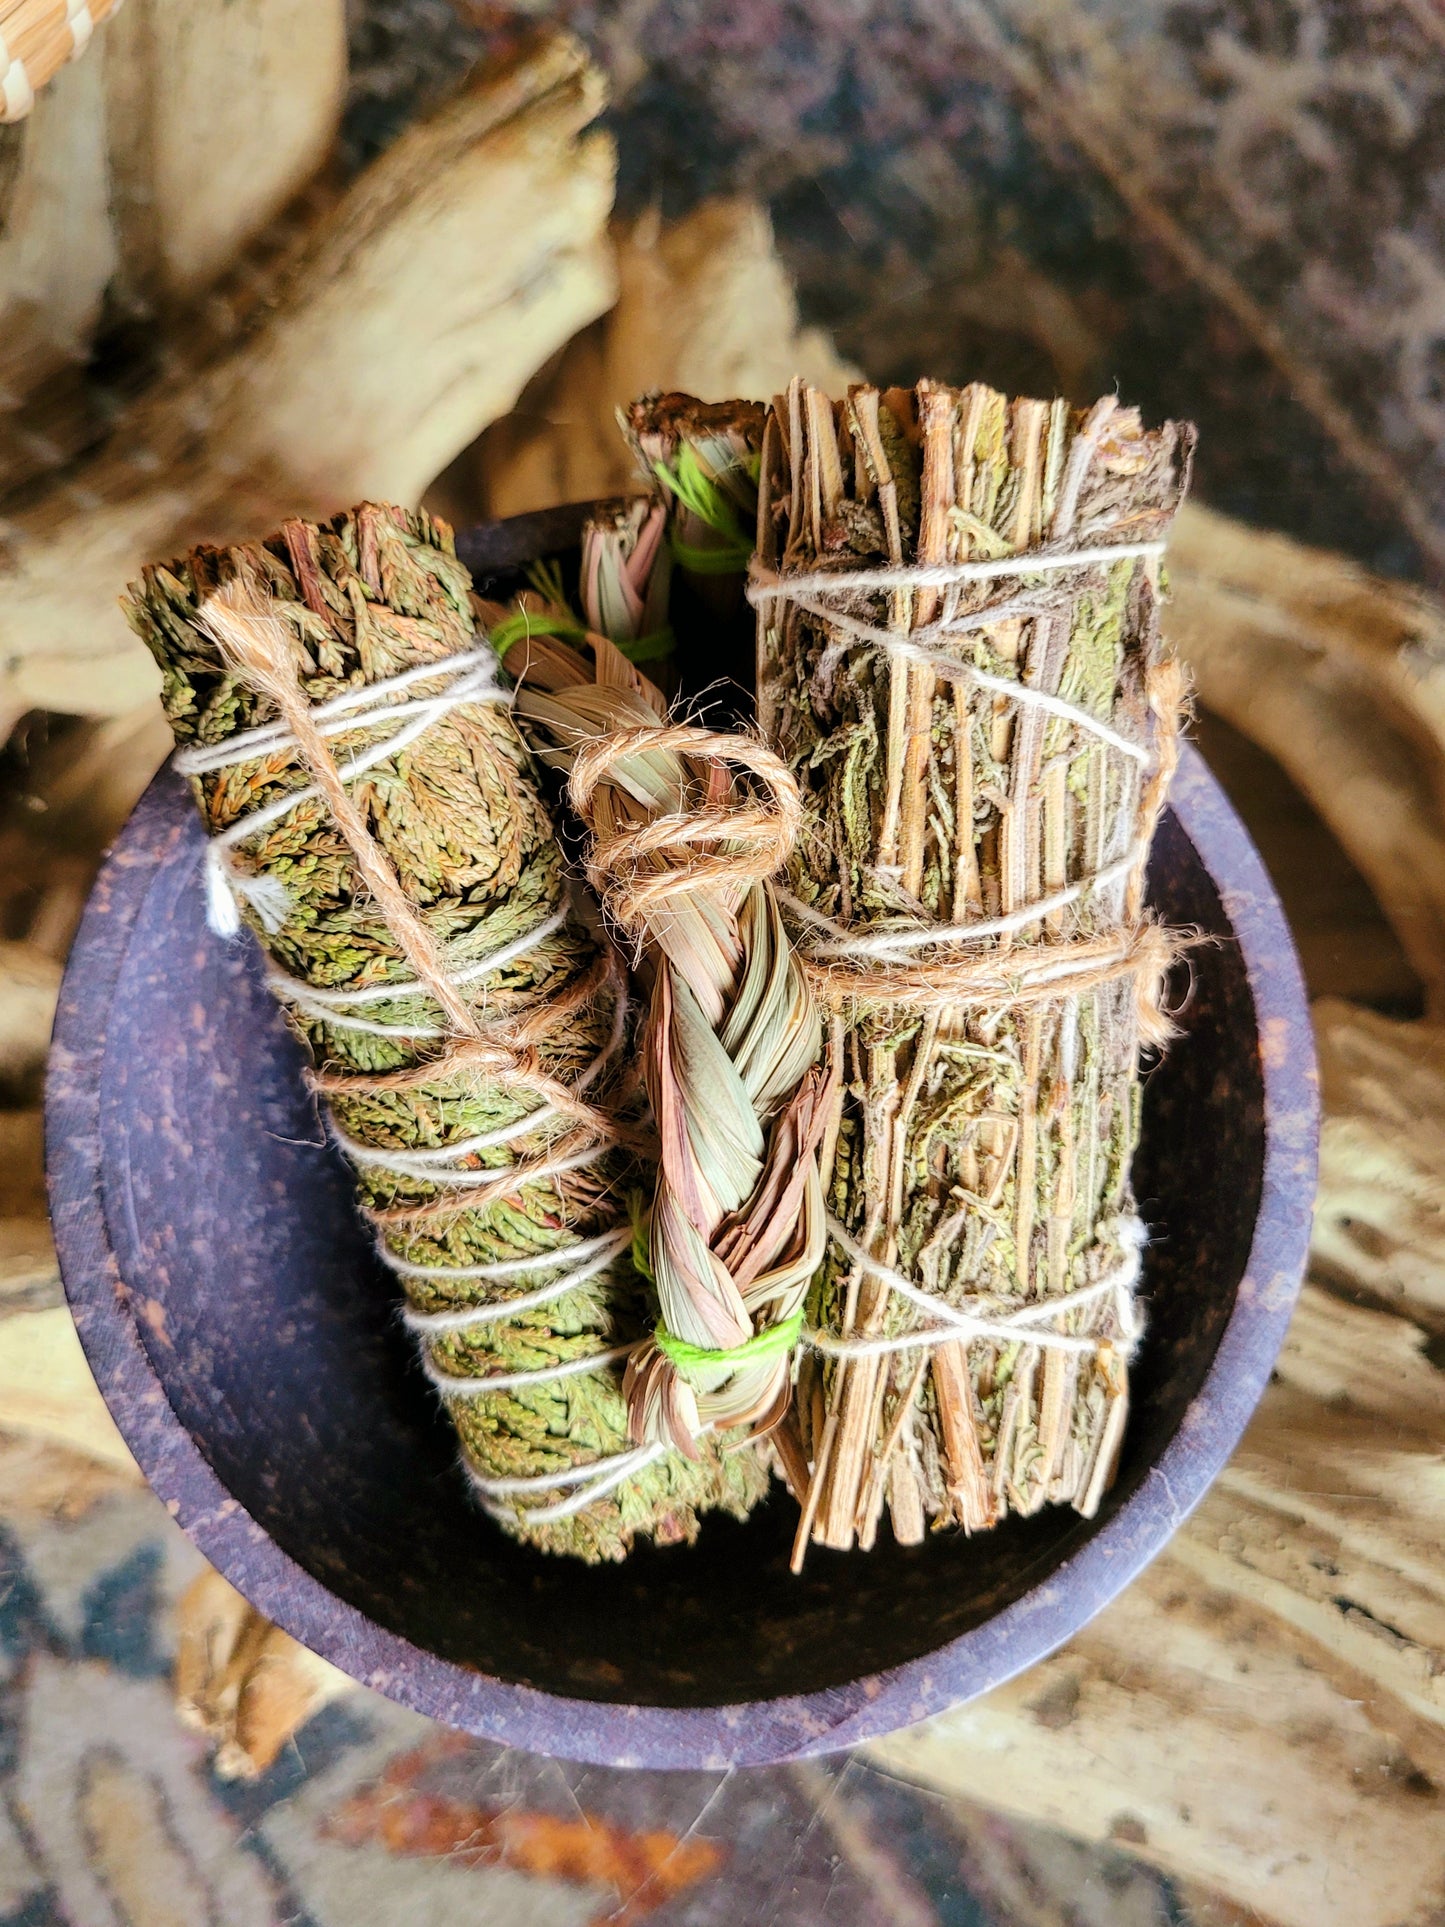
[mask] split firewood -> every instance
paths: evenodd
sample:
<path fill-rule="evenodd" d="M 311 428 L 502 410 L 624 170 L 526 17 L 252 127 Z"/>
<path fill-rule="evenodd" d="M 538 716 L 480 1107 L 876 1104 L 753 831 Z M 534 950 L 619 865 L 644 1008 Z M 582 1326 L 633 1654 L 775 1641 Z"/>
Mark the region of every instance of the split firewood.
<path fill-rule="evenodd" d="M 1370 1305 L 1406 1313 L 1437 1340 L 1445 1331 L 1445 1027 L 1397 1023 L 1333 999 L 1315 1003 L 1314 1018 L 1325 1112 L 1321 1143 L 1321 1178 L 1313 1229 L 1312 1262 L 1315 1274 Z"/>
<path fill-rule="evenodd" d="M 253 1781 L 266 1771 L 298 1729 L 326 1703 L 354 1688 L 354 1682 L 265 1619 L 218 1573 L 207 1569 L 192 1582 L 177 1604 L 178 1636 L 173 1681 L 178 1715 L 186 1725 L 204 1734 L 215 1746 L 214 1771 L 223 1780 Z"/>
<path fill-rule="evenodd" d="M 177 553 L 199 540 L 230 542 L 261 531 L 288 515 L 321 516 L 356 498 L 413 500 L 459 449 L 512 404 L 540 363 L 612 301 L 613 271 L 606 231 L 616 167 L 611 139 L 589 127 L 604 103 L 601 78 L 572 39 L 544 34 L 476 80 L 385 152 L 295 253 L 260 317 L 199 373 L 158 383 L 131 411 L 99 454 L 8 521 L 0 550 L 7 661 L 0 687 L 0 707 L 112 712 L 131 706 L 155 686 L 155 671 L 115 608 L 117 590 L 151 554 Z"/>
<path fill-rule="evenodd" d="M 1372 887 L 1436 1010 L 1445 1011 L 1445 604 L 1421 589 L 1373 576 L 1353 562 L 1252 528 L 1196 506 L 1180 515 L 1170 549 L 1166 631 L 1193 672 L 1200 700 L 1273 755 L 1303 791 Z"/>
<path fill-rule="evenodd" d="M 623 491 L 635 482 L 631 456 L 617 428 L 616 410 L 649 390 L 679 390 L 708 401 L 743 396 L 767 400 L 797 374 L 840 394 L 859 373 L 839 357 L 822 330 L 801 327 L 793 287 L 776 253 L 769 216 L 763 206 L 745 199 L 708 200 L 671 226 L 650 213 L 617 234 L 618 300 L 606 318 L 576 338 L 524 396 L 516 412 L 487 432 L 445 480 L 467 519 L 498 518 L 557 503 L 587 500 Z"/>
<path fill-rule="evenodd" d="M 259 303 L 286 209 L 317 175 L 339 129 L 345 79 L 344 0 L 131 0 L 123 15 L 97 37 L 86 59 L 57 77 L 25 124 L 0 131 L 0 495 L 58 470 L 106 438 L 119 405 L 165 364 L 174 382 L 204 357 L 210 335 L 228 324 L 232 305 Z M 236 263 L 239 287 L 225 299 L 198 305 L 198 297 Z M 90 365 L 103 324 L 102 365 Z"/>

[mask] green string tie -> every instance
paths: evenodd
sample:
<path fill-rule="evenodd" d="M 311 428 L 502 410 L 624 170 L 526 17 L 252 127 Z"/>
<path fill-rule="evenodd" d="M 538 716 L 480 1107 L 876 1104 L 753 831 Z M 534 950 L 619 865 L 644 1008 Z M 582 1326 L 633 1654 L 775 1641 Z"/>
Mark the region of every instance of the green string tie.
<path fill-rule="evenodd" d="M 614 645 L 626 659 L 634 665 L 669 658 L 674 653 L 675 639 L 671 626 L 665 626 L 649 634 L 631 639 L 614 639 Z"/>
<path fill-rule="evenodd" d="M 553 613 L 519 610 L 505 617 L 490 631 L 488 639 L 499 659 L 504 658 L 511 647 L 533 635 L 548 635 L 572 641 L 585 641 L 589 633 L 584 624 L 562 611 Z M 615 645 L 627 660 L 635 664 L 665 659 L 673 654 L 675 640 L 671 627 L 665 627 L 635 639 L 616 640 Z"/>
<path fill-rule="evenodd" d="M 489 633 L 488 639 L 499 659 L 503 658 L 514 644 L 533 635 L 544 635 L 574 640 L 584 640 L 587 634 L 585 627 L 574 618 L 560 611 L 550 613 L 537 611 L 517 610 L 497 623 Z"/>
<path fill-rule="evenodd" d="M 804 1313 L 801 1307 L 791 1316 L 756 1333 L 749 1339 L 733 1348 L 714 1350 L 693 1345 L 674 1336 L 661 1323 L 655 1328 L 654 1337 L 657 1346 L 676 1368 L 685 1374 L 692 1369 L 740 1366 L 761 1363 L 789 1353 L 798 1342 L 804 1319 Z"/>

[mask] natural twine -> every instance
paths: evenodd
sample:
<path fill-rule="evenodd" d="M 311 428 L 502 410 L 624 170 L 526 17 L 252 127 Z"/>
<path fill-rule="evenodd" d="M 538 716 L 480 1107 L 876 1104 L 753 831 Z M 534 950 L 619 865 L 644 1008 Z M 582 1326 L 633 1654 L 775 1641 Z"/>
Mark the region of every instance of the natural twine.
<path fill-rule="evenodd" d="M 715 732 L 682 723 L 615 730 L 578 750 L 572 769 L 568 797 L 592 837 L 587 859 L 587 880 L 620 929 L 635 942 L 641 939 L 647 916 L 676 898 L 772 877 L 783 867 L 794 846 L 803 815 L 797 782 L 780 757 L 757 741 L 738 734 Z M 634 828 L 609 833 L 599 824 L 593 804 L 598 787 L 630 756 L 664 750 L 725 768 L 728 764 L 748 769 L 763 784 L 764 795 L 756 800 L 658 816 Z M 649 860 L 667 867 L 646 868 Z"/>

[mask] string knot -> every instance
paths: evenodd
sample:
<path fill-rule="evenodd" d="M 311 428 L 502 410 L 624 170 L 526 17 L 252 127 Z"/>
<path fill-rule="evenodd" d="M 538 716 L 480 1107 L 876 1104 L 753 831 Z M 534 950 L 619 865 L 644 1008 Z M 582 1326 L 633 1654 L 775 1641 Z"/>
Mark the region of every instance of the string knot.
<path fill-rule="evenodd" d="M 802 806 L 797 782 L 778 755 L 751 738 L 685 724 L 641 725 L 611 732 L 577 751 L 570 779 L 568 799 L 591 834 L 587 878 L 619 928 L 636 936 L 650 915 L 679 897 L 732 884 L 743 886 L 773 876 L 788 861 L 801 824 Z M 620 783 L 618 773 L 631 759 L 668 751 L 709 767 L 702 801 L 696 808 L 655 815 L 628 828 L 613 828 L 596 805 L 603 784 Z M 726 777 L 729 769 L 741 769 L 753 780 L 740 794 Z"/>

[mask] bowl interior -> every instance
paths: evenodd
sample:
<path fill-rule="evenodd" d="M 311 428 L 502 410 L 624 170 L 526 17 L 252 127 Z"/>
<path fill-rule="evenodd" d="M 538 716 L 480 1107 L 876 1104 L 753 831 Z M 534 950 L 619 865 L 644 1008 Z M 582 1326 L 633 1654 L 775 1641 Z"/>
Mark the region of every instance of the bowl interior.
<path fill-rule="evenodd" d="M 1163 917 L 1222 939 L 1192 951 L 1185 1035 L 1147 1081 L 1136 1189 L 1152 1235 L 1143 1287 L 1149 1327 L 1134 1374 L 1136 1394 L 1120 1477 L 1096 1522 L 1056 1508 L 971 1541 L 953 1534 L 905 1551 L 885 1540 L 871 1556 L 811 1552 L 803 1578 L 786 1569 L 796 1512 L 782 1490 L 745 1524 L 710 1518 L 695 1548 L 640 1549 L 623 1566 L 592 1570 L 517 1546 L 477 1512 L 455 1463 L 454 1443 L 397 1319 L 397 1289 L 372 1252 L 351 1202 L 349 1178 L 301 1081 L 302 1056 L 265 988 L 254 943 L 227 946 L 206 931 L 200 874 L 201 830 L 179 779 L 161 776 L 126 836 L 168 855 L 150 871 L 105 1023 L 100 1096 L 102 1205 L 121 1274 L 137 1297 L 139 1331 L 170 1405 L 229 1493 L 300 1567 L 367 1617 L 441 1659 L 568 1697 L 666 1707 L 702 1706 L 824 1690 L 932 1652 L 1038 1585 L 1137 1490 L 1204 1381 L 1244 1272 L 1260 1196 L 1266 1133 L 1254 1010 L 1243 961 L 1202 858 L 1171 814 L 1160 829 L 1151 872 L 1151 900 Z"/>

